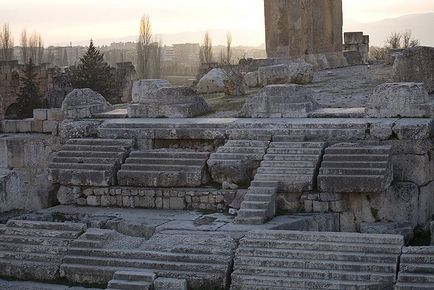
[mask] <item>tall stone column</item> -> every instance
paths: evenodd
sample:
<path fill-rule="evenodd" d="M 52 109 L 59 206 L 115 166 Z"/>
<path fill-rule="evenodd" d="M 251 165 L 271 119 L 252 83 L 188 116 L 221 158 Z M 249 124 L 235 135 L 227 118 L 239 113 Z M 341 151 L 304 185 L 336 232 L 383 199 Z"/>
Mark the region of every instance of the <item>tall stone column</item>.
<path fill-rule="evenodd" d="M 342 52 L 342 26 L 343 22 L 342 5 L 342 0 L 264 0 L 266 39 L 267 55 L 271 58 L 298 58 L 310 54 L 315 54 L 331 52 Z"/>

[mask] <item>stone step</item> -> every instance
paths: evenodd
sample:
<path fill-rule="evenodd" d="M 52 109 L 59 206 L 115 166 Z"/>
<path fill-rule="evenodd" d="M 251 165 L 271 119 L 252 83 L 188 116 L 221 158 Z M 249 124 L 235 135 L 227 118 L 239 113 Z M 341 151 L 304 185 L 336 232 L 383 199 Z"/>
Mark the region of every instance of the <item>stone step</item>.
<path fill-rule="evenodd" d="M 42 244 L 38 245 L 26 244 L 16 243 L 12 243 L 4 242 L 0 240 L 0 251 L 20 252 L 39 253 L 51 254 L 56 255 L 65 250 L 65 248 L 61 246 L 46 245 Z"/>
<path fill-rule="evenodd" d="M 58 157 L 73 157 L 78 158 L 82 157 L 89 158 L 111 158 L 122 159 L 126 156 L 126 152 L 111 152 L 91 151 L 58 151 L 55 156 Z"/>
<path fill-rule="evenodd" d="M 422 290 L 427 289 L 431 290 L 434 289 L 434 284 L 416 283 L 404 283 L 398 282 L 395 287 L 395 290 Z"/>
<path fill-rule="evenodd" d="M 292 168 L 315 168 L 318 162 L 319 161 L 315 160 L 313 161 L 262 161 L 261 163 L 261 167 L 270 167 L 277 168 L 281 167 Z"/>
<path fill-rule="evenodd" d="M 307 148 L 316 149 L 321 149 L 324 147 L 324 143 L 318 142 L 273 142 L 275 141 L 271 142 L 269 147 L 272 148 L 296 148 L 300 149 L 304 148 L 309 149 Z"/>
<path fill-rule="evenodd" d="M 69 282 L 81 283 L 84 281 L 91 281 L 95 284 L 104 284 L 111 280 L 116 271 L 141 271 L 145 270 L 150 271 L 154 271 L 152 269 L 121 267 L 115 266 L 116 267 L 111 267 L 88 265 L 79 265 L 62 263 L 61 268 Z M 188 270 L 184 271 L 168 270 L 155 270 L 156 275 L 170 278 L 185 279 L 188 281 L 190 287 L 194 289 L 207 289 L 200 286 L 204 285 L 220 285 L 219 289 L 224 289 L 226 282 L 226 274 L 218 272 L 192 272 Z"/>
<path fill-rule="evenodd" d="M 387 169 L 385 168 L 329 168 L 322 165 L 321 169 L 320 170 L 320 175 L 324 175 L 328 176 L 339 175 L 354 176 L 352 175 L 359 176 L 368 176 L 372 175 L 377 176 L 385 175 L 387 173 Z"/>
<path fill-rule="evenodd" d="M 90 170 L 88 169 L 65 169 L 51 168 L 49 171 L 51 180 L 55 183 L 66 185 L 79 186 L 99 186 L 104 187 L 114 185 L 115 181 L 115 176 L 113 171 Z"/>
<path fill-rule="evenodd" d="M 65 231 L 45 229 L 31 228 L 20 228 L 6 227 L 5 231 L 4 232 L 5 235 L 28 236 L 39 237 L 54 238 L 69 239 L 74 239 L 81 235 L 82 231 Z"/>
<path fill-rule="evenodd" d="M 130 139 L 99 139 L 84 138 L 80 139 L 69 139 L 67 142 L 68 145 L 85 145 L 106 146 L 116 146 L 120 147 L 129 148 L 133 146 L 134 144 L 134 140 Z"/>
<path fill-rule="evenodd" d="M 43 237 L 26 236 L 6 235 L 2 234 L 1 236 L 0 234 L 0 239 L 2 243 L 20 244 L 31 245 L 41 245 L 57 247 L 66 247 L 69 245 L 70 241 L 69 239 L 58 239 L 60 238 L 52 239 L 47 239 Z"/>
<path fill-rule="evenodd" d="M 265 154 L 266 148 L 262 147 L 229 147 L 226 145 L 218 148 L 217 153 L 224 153 L 243 154 Z"/>
<path fill-rule="evenodd" d="M 292 154 L 294 155 L 288 154 L 284 155 L 280 154 L 266 154 L 264 157 L 264 161 L 312 161 L 317 162 L 319 158 L 319 155 L 308 155 L 302 154 L 304 155 L 298 154 Z"/>
<path fill-rule="evenodd" d="M 391 153 L 391 147 L 389 146 L 370 146 L 368 147 L 329 147 L 325 149 L 325 153 L 328 154 L 339 154 L 350 155 L 354 154 L 358 155 L 362 154 L 373 155 L 387 155 Z"/>
<path fill-rule="evenodd" d="M 248 265 L 237 264 L 237 268 L 234 274 L 241 273 L 244 275 L 259 276 L 269 276 L 290 278 L 303 279 L 313 279 L 336 280 L 359 281 L 382 282 L 386 282 L 394 284 L 395 280 L 394 269 L 390 272 L 386 272 L 356 271 L 333 270 L 328 268 L 320 269 L 308 269 L 302 266 L 301 268 L 276 268 L 267 266 L 265 267 L 252 266 Z"/>
<path fill-rule="evenodd" d="M 264 154 L 262 153 L 258 154 L 250 153 L 238 154 L 240 153 L 212 153 L 210 156 L 210 160 L 255 160 L 259 161 L 263 159 L 264 158 Z"/>
<path fill-rule="evenodd" d="M 364 154 L 345 154 L 347 155 L 341 154 L 325 154 L 323 158 L 324 161 L 334 161 L 341 162 L 350 161 L 348 162 L 355 161 L 389 161 L 389 155 L 383 154 L 372 154 L 368 155 Z"/>
<path fill-rule="evenodd" d="M 270 148 L 267 150 L 267 154 L 272 154 L 277 155 L 275 154 L 286 155 L 314 155 L 319 156 L 322 152 L 322 148 Z"/>
<path fill-rule="evenodd" d="M 206 159 L 210 156 L 208 152 L 197 152 L 175 151 L 159 151 L 155 150 L 157 151 L 133 151 L 131 152 L 129 157 L 136 158 L 162 158 L 169 159 L 167 158 L 182 159 Z"/>
<path fill-rule="evenodd" d="M 267 202 L 267 203 L 272 199 L 273 195 L 271 194 L 257 194 L 247 193 L 244 198 L 244 202 Z"/>
<path fill-rule="evenodd" d="M 400 235 L 390 235 L 370 234 L 348 233 L 319 232 L 286 231 L 264 231 L 258 230 L 249 232 L 245 239 L 260 239 L 284 241 L 290 240 L 299 241 L 319 241 L 324 242 L 328 241 L 330 242 L 353 243 L 359 243 L 362 239 L 364 243 L 370 243 L 376 245 L 391 245 L 397 247 L 400 254 L 401 248 L 404 243 L 404 238 Z"/>
<path fill-rule="evenodd" d="M 272 139 L 272 141 L 273 143 L 278 142 L 297 142 L 304 141 L 305 139 L 305 135 L 299 134 L 301 135 L 274 135 Z"/>
<path fill-rule="evenodd" d="M 118 178 L 118 184 L 122 186 L 129 186 L 152 187 L 197 187 L 202 185 L 203 173 L 202 171 L 151 171 L 127 170 L 121 169 L 117 174 Z"/>
<path fill-rule="evenodd" d="M 391 265 L 396 265 L 398 261 L 398 258 L 396 254 L 382 254 L 378 253 L 372 254 L 366 253 L 362 255 L 356 252 L 323 251 L 315 251 L 303 250 L 263 248 L 249 247 L 241 247 L 237 249 L 238 256 L 260 258 L 260 257 L 271 258 L 277 258 L 294 260 L 302 260 L 307 263 L 311 260 L 320 260 L 339 261 L 344 262 L 344 261 L 356 263 L 383 263 Z"/>
<path fill-rule="evenodd" d="M 265 167 L 262 166 L 258 168 L 257 173 L 258 174 L 271 174 L 292 175 L 303 175 L 314 174 L 315 170 L 316 170 L 314 167 L 310 168 L 287 168 L 279 167 L 281 168 Z"/>
<path fill-rule="evenodd" d="M 70 170 L 79 169 L 84 170 L 105 171 L 114 171 L 115 167 L 113 164 L 100 164 L 80 163 L 62 163 L 50 162 L 49 164 L 49 168 L 52 169 L 65 169 Z"/>
<path fill-rule="evenodd" d="M 258 269 L 265 267 L 268 269 L 273 268 L 273 272 L 275 269 L 288 270 L 294 269 L 315 270 L 323 270 L 357 272 L 366 272 L 387 273 L 394 272 L 396 268 L 396 261 L 393 263 L 374 263 L 370 261 L 366 262 L 352 261 L 318 260 L 290 259 L 283 257 L 284 258 L 269 257 L 247 256 L 247 257 L 238 255 L 234 261 L 239 265 L 243 265 L 244 269 L 242 272 L 247 273 L 247 268 L 253 269 L 257 268 Z M 268 275 L 264 271 L 260 275 Z M 286 274 L 280 273 L 279 276 Z"/>
<path fill-rule="evenodd" d="M 427 259 L 425 257 L 421 257 L 421 261 L 416 261 L 412 263 L 406 262 L 402 262 L 400 266 L 400 271 L 407 273 L 430 273 L 434 274 L 434 264 L 430 264 L 423 261 Z"/>
<path fill-rule="evenodd" d="M 157 277 L 155 273 L 154 272 L 146 271 L 118 271 L 114 273 L 113 278 L 113 279 L 117 280 L 136 281 L 142 281 L 152 283 Z"/>
<path fill-rule="evenodd" d="M 400 272 L 398 277 L 398 281 L 401 283 L 418 283 L 429 284 L 434 287 L 434 273 L 404 273 Z"/>
<path fill-rule="evenodd" d="M 277 181 L 261 181 L 253 180 L 250 185 L 251 187 L 262 188 L 276 188 L 276 191 L 279 184 L 279 182 Z"/>
<path fill-rule="evenodd" d="M 61 150 L 64 151 L 87 151 L 106 152 L 117 152 L 117 153 L 121 152 L 121 153 L 125 152 L 125 148 L 124 148 L 117 146 L 112 146 L 92 145 L 79 145 L 73 144 L 75 145 L 68 145 L 68 144 L 63 146 Z"/>
<path fill-rule="evenodd" d="M 387 185 L 384 175 L 334 175 L 319 175 L 317 180 L 319 189 L 324 192 L 347 193 L 361 193 L 365 192 L 370 193 L 380 193 L 386 190 Z"/>
<path fill-rule="evenodd" d="M 261 217 L 266 215 L 266 209 L 246 209 L 242 208 L 238 213 L 237 217 L 238 219 L 249 218 Z"/>
<path fill-rule="evenodd" d="M 241 205 L 241 208 L 244 209 L 263 209 L 267 210 L 267 209 L 269 206 L 270 201 L 272 198 L 272 196 L 269 196 L 269 199 L 266 201 L 248 201 L 244 200 Z"/>
<path fill-rule="evenodd" d="M 244 216 L 236 217 L 235 222 L 237 224 L 257 225 L 259 225 L 264 224 L 267 220 L 264 214 L 260 215 L 262 216 L 254 216 L 248 217 Z"/>
<path fill-rule="evenodd" d="M 239 273 L 232 273 L 232 284 L 231 289 L 246 289 L 243 287 L 251 285 L 254 286 L 254 289 L 294 289 L 334 289 L 347 290 L 370 289 L 388 289 L 389 284 L 385 285 L 379 282 L 363 281 L 343 281 L 327 279 L 303 279 L 279 277 L 261 276 L 255 276 L 243 275 Z"/>
<path fill-rule="evenodd" d="M 277 190 L 276 186 L 272 187 L 259 187 L 251 186 L 248 191 L 250 195 L 251 194 L 265 194 L 270 195 L 275 194 Z"/>
<path fill-rule="evenodd" d="M 255 177 L 254 181 L 268 181 L 287 182 L 291 183 L 292 182 L 297 182 L 312 181 L 313 178 L 312 175 L 303 174 L 303 173 L 295 175 L 295 173 L 292 175 L 285 174 L 271 173 L 270 174 L 266 173 L 258 173 Z"/>
<path fill-rule="evenodd" d="M 140 171 L 161 171 L 172 172 L 185 171 L 189 172 L 193 171 L 197 171 L 201 172 L 204 168 L 204 164 L 198 166 L 190 165 L 184 165 L 162 164 L 158 164 L 152 165 L 144 163 L 144 164 L 130 164 L 128 159 L 127 163 L 122 165 L 121 170 Z"/>
<path fill-rule="evenodd" d="M 71 243 L 71 247 L 84 248 L 96 248 L 94 249 L 102 248 L 103 244 L 103 242 L 102 241 L 88 240 L 80 239 L 76 239 L 78 240 L 73 240 Z"/>
<path fill-rule="evenodd" d="M 298 241 L 294 240 L 286 241 L 264 240 L 256 240 L 250 239 L 242 242 L 243 247 L 271 248 L 282 249 L 286 249 L 320 251 L 345 252 L 359 252 L 376 253 L 399 254 L 401 249 L 388 245 L 375 245 L 363 243 L 350 243 L 334 242 L 312 241 Z"/>
<path fill-rule="evenodd" d="M 270 142 L 266 141 L 262 141 L 246 140 L 228 140 L 224 146 L 233 147 L 254 147 L 265 148 L 269 146 Z"/>
<path fill-rule="evenodd" d="M 72 163 L 93 164 L 109 164 L 114 165 L 112 164 L 120 163 L 120 158 L 103 158 L 83 157 L 53 157 L 51 161 L 53 163 Z"/>
<path fill-rule="evenodd" d="M 58 230 L 63 231 L 74 231 L 81 232 L 85 231 L 87 227 L 85 224 L 79 223 L 71 223 L 51 222 L 39 221 L 19 220 L 9 220 L 6 225 L 8 227 L 22 228 L 37 229 Z"/>
<path fill-rule="evenodd" d="M 178 158 L 180 159 L 168 158 L 134 158 L 130 157 L 125 161 L 129 164 L 138 164 L 159 165 L 203 165 L 205 160 L 201 159 L 187 159 L 189 158 L 184 159 Z"/>
<path fill-rule="evenodd" d="M 67 264 L 84 265 L 105 266 L 112 267 L 144 269 L 161 270 L 188 271 L 193 272 L 225 272 L 228 265 L 205 263 L 201 263 L 178 261 L 147 260 L 139 259 L 112 258 L 108 257 L 98 257 L 76 256 L 70 256 L 68 255 L 64 257 L 63 262 Z"/>
<path fill-rule="evenodd" d="M 152 284 L 152 283 L 140 281 L 132 281 L 116 280 L 114 279 L 109 281 L 107 289 L 137 290 L 149 290 L 153 289 Z"/>
<path fill-rule="evenodd" d="M 115 250 L 105 249 L 83 248 L 73 248 L 68 248 L 68 255 L 76 256 L 100 257 L 133 259 L 154 260 L 166 261 L 185 262 L 205 263 L 220 264 L 225 264 L 230 263 L 231 259 L 225 255 L 213 254 L 211 250 L 208 250 L 209 254 L 205 252 L 201 253 L 195 253 L 191 251 L 187 253 L 183 252 L 168 252 L 145 250 L 138 251 L 136 250 Z"/>
<path fill-rule="evenodd" d="M 27 261 L 41 262 L 48 263 L 60 263 L 63 257 L 59 254 L 60 255 L 42 253 L 22 252 L 16 252 L 0 251 L 0 260 L 6 260 Z"/>
<path fill-rule="evenodd" d="M 366 161 L 323 161 L 321 165 L 322 167 L 333 168 L 387 168 L 389 163 L 388 161 L 370 161 L 372 162 Z"/>
<path fill-rule="evenodd" d="M 28 281 L 28 280 L 41 281 L 55 281 L 59 279 L 59 271 L 60 263 L 43 262 L 37 261 L 14 260 L 0 259 L 1 276 L 5 278 L 18 279 Z"/>

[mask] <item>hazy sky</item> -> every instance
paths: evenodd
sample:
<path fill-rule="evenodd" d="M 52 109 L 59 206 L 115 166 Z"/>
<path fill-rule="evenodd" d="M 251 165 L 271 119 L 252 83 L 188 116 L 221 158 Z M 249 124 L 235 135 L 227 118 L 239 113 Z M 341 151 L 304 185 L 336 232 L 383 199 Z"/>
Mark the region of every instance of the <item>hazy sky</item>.
<path fill-rule="evenodd" d="M 18 36 L 21 29 L 25 27 L 31 31 L 35 30 L 41 32 L 47 44 L 64 43 L 70 41 L 78 41 L 90 39 L 115 38 L 136 35 L 139 19 L 145 13 L 151 16 L 154 33 L 174 33 L 188 31 L 197 31 L 219 29 L 234 30 L 245 29 L 256 31 L 249 44 L 260 44 L 264 42 L 263 0 L 0 0 L 0 22 L 9 22 L 18 42 Z M 381 19 L 416 13 L 434 12 L 434 0 L 344 0 L 344 16 L 347 21 L 370 22 Z"/>

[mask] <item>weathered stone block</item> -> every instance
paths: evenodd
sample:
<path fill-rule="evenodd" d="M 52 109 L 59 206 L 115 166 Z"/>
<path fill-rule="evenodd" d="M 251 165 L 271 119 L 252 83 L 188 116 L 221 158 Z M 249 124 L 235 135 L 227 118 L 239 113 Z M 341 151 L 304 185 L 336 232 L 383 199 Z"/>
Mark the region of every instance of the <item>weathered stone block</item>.
<path fill-rule="evenodd" d="M 29 133 L 32 131 L 31 128 L 32 124 L 32 120 L 30 119 L 27 119 L 23 120 L 16 120 L 16 132 L 19 133 Z"/>
<path fill-rule="evenodd" d="M 199 93 L 211 93 L 224 92 L 225 90 L 225 86 L 224 82 L 229 79 L 227 74 L 224 70 L 219 68 L 215 68 L 210 71 L 204 76 L 200 79 L 197 85 L 197 89 Z"/>
<path fill-rule="evenodd" d="M 34 109 L 33 112 L 33 119 L 35 120 L 42 121 L 47 120 L 47 109 Z"/>
<path fill-rule="evenodd" d="M 177 279 L 158 277 L 154 282 L 154 289 L 157 290 L 186 290 L 188 289 L 187 285 L 187 281 L 183 279 Z"/>
<path fill-rule="evenodd" d="M 259 75 L 258 71 L 254 71 L 256 72 L 250 72 L 244 75 L 244 82 L 247 87 L 253 88 L 258 87 L 259 83 Z"/>
<path fill-rule="evenodd" d="M 63 120 L 64 118 L 64 116 L 62 110 L 59 108 L 52 108 L 47 110 L 47 120 L 52 121 L 57 121 L 59 122 Z"/>
<path fill-rule="evenodd" d="M 285 84 L 289 83 L 290 80 L 289 75 L 289 69 L 287 65 L 283 64 L 279 64 L 279 65 L 268 66 L 259 68 L 258 73 L 259 84 L 263 87 L 268 86 L 266 85 L 281 84 Z"/>
<path fill-rule="evenodd" d="M 56 121 L 44 121 L 43 124 L 43 133 L 56 133 L 58 128 L 58 124 L 60 124 Z"/>
<path fill-rule="evenodd" d="M 170 87 L 171 85 L 168 81 L 160 79 L 142 79 L 144 80 L 139 80 L 134 82 L 133 84 L 132 93 L 132 102 L 135 103 L 139 103 L 146 102 L 150 99 L 153 99 L 154 97 L 155 92 L 159 89 L 165 87 Z"/>
<path fill-rule="evenodd" d="M 83 89 L 75 89 L 70 93 L 66 96 L 62 104 L 62 111 L 66 119 L 72 119 L 76 120 L 88 118 L 92 118 L 96 114 L 106 112 L 112 109 L 111 105 L 110 105 L 102 95 L 90 89 L 87 88 Z"/>

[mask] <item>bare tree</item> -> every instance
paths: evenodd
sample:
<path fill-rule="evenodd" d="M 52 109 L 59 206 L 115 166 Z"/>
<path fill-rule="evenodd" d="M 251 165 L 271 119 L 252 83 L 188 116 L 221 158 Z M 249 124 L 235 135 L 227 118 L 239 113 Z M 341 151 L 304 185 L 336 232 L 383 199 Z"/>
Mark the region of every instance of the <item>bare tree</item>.
<path fill-rule="evenodd" d="M 420 43 L 420 41 L 416 39 L 414 39 L 412 35 L 412 31 L 410 30 L 408 30 L 402 34 L 402 47 L 405 48 L 409 48 L 418 46 Z"/>
<path fill-rule="evenodd" d="M 227 59 L 226 60 L 227 64 L 231 64 L 232 54 L 232 35 L 229 31 L 226 36 L 226 45 L 227 43 L 226 50 L 226 55 Z"/>
<path fill-rule="evenodd" d="M 1 56 L 0 56 L 3 60 L 8 61 L 12 60 L 13 56 L 13 52 L 14 42 L 10 29 L 9 25 L 10 24 L 6 23 L 2 26 L 0 33 L 0 42 Z"/>
<path fill-rule="evenodd" d="M 152 24 L 148 15 L 143 15 L 140 22 L 140 27 L 138 43 L 137 47 L 138 65 L 138 72 L 140 78 L 148 78 L 150 74 L 149 73 L 149 66 L 152 49 L 151 45 L 152 43 Z"/>
<path fill-rule="evenodd" d="M 31 58 L 35 64 L 41 64 L 42 62 L 43 57 L 44 53 L 44 42 L 43 42 L 41 34 L 36 32 L 33 32 L 29 39 L 28 44 L 28 48 L 29 58 Z"/>
<path fill-rule="evenodd" d="M 208 64 L 213 62 L 212 44 L 212 40 L 209 34 L 209 32 L 206 32 L 204 38 L 204 42 L 200 50 L 200 57 L 201 63 L 205 63 Z"/>
<path fill-rule="evenodd" d="M 29 43 L 26 29 L 23 29 L 21 33 L 20 43 L 21 51 L 22 62 L 25 64 L 27 64 L 29 60 Z"/>
<path fill-rule="evenodd" d="M 386 46 L 393 49 L 401 48 L 401 46 L 402 34 L 400 33 L 395 32 L 390 34 L 386 41 Z"/>
<path fill-rule="evenodd" d="M 42 62 L 44 54 L 45 49 L 44 47 L 44 43 L 41 35 L 39 32 L 37 40 L 37 59 L 36 59 L 38 64 L 42 64 Z"/>

